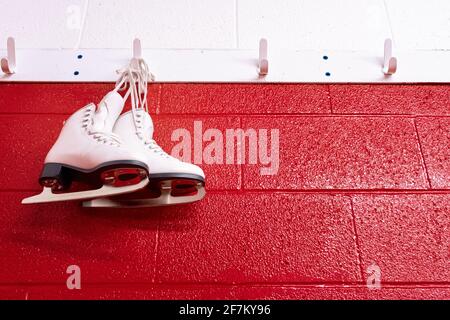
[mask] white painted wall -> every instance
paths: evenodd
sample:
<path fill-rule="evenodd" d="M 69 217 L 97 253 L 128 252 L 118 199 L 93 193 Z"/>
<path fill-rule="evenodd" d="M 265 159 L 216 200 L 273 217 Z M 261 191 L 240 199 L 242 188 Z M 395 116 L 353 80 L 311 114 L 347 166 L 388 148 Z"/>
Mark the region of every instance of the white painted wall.
<path fill-rule="evenodd" d="M 450 0 L 235 0 L 5 0 L 0 0 L 0 48 L 5 48 L 7 36 L 16 37 L 17 48 L 129 48 L 134 37 L 140 37 L 145 48 L 186 49 L 251 49 L 257 47 L 259 37 L 269 38 L 270 49 L 278 51 L 303 49 L 324 50 L 377 50 L 386 37 L 392 37 L 399 50 L 450 50 Z M 86 17 L 83 29 L 83 12 L 87 3 Z"/>

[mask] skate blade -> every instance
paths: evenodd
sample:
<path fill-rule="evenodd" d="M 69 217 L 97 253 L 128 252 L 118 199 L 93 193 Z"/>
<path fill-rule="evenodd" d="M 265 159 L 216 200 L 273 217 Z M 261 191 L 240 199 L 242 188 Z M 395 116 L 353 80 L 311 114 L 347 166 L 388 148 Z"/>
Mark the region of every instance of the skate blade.
<path fill-rule="evenodd" d="M 98 198 L 83 202 L 83 207 L 92 207 L 115 208 L 132 208 L 155 207 L 177 205 L 182 204 L 186 204 L 198 201 L 204 198 L 206 194 L 206 191 L 203 185 L 197 185 L 197 192 L 195 195 L 183 196 L 172 196 L 170 187 L 166 187 L 161 189 L 161 194 L 158 198 L 140 199 L 122 199 Z"/>
<path fill-rule="evenodd" d="M 22 200 L 22 204 L 29 204 L 46 203 L 53 202 L 70 201 L 91 199 L 96 198 L 100 196 L 112 196 L 124 194 L 133 192 L 141 189 L 147 186 L 149 182 L 148 176 L 146 177 L 137 184 L 119 187 L 104 185 L 100 189 L 81 191 L 77 192 L 59 193 L 53 193 L 51 188 L 44 187 L 42 192 L 39 194 Z"/>

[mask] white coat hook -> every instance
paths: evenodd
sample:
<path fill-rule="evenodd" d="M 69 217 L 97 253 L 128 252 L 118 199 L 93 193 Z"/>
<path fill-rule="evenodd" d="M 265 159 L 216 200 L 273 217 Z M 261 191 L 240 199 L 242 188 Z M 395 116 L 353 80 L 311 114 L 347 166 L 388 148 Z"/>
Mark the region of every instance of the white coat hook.
<path fill-rule="evenodd" d="M 132 62 L 135 63 L 139 63 L 138 59 L 143 59 L 142 54 L 143 51 L 140 39 L 136 38 L 133 41 L 133 55 Z M 153 73 L 149 72 L 150 79 L 147 80 L 152 81 L 156 80 L 155 79 L 155 77 Z"/>
<path fill-rule="evenodd" d="M 134 59 L 138 59 L 142 58 L 142 48 L 140 39 L 136 38 L 133 42 L 133 57 Z"/>
<path fill-rule="evenodd" d="M 392 40 L 388 38 L 388 39 L 385 40 L 384 47 L 384 58 L 383 73 L 386 75 L 391 75 L 395 73 L 397 69 L 397 58 L 392 56 Z"/>
<path fill-rule="evenodd" d="M 268 62 L 268 44 L 266 39 L 262 38 L 259 43 L 259 66 L 258 64 L 259 70 L 259 75 L 264 76 L 268 74 L 269 63 Z"/>
<path fill-rule="evenodd" d="M 10 37 L 7 40 L 7 56 L 2 58 L 1 61 L 1 68 L 4 73 L 9 74 L 14 74 L 16 70 L 16 57 L 15 42 L 14 38 Z"/>

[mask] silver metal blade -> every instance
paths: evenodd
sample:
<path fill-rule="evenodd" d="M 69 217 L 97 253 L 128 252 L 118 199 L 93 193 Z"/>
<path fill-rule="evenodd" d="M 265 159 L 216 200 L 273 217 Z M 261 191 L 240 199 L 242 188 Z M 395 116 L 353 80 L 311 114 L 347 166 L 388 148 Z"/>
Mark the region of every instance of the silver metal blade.
<path fill-rule="evenodd" d="M 51 188 L 44 187 L 43 191 L 39 194 L 22 200 L 22 204 L 29 204 L 44 203 L 66 201 L 83 200 L 95 198 L 99 197 L 120 195 L 137 191 L 145 187 L 149 182 L 148 176 L 140 182 L 138 184 L 121 187 L 116 187 L 105 185 L 98 189 L 74 192 L 60 193 L 56 194 L 52 192 Z"/>
<path fill-rule="evenodd" d="M 98 207 L 121 208 L 134 208 L 151 207 L 166 206 L 191 203 L 198 201 L 204 198 L 206 194 L 206 189 L 202 186 L 197 189 L 198 190 L 197 194 L 190 196 L 183 196 L 175 197 L 170 194 L 170 189 L 161 189 L 161 196 L 157 198 L 141 199 L 121 199 L 99 198 L 93 199 L 89 201 L 85 201 L 81 204 L 85 207 Z"/>

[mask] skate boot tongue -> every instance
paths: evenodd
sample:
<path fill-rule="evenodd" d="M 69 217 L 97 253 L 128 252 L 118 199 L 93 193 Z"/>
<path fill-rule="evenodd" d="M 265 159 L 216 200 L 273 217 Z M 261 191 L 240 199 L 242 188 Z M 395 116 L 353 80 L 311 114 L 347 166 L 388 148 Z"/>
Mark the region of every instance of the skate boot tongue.
<path fill-rule="evenodd" d="M 94 117 L 93 126 L 94 131 L 105 132 L 112 132 L 113 127 L 115 123 L 123 109 L 125 102 L 123 98 L 119 93 L 115 91 L 111 91 L 106 95 L 98 105 L 98 107 Z"/>

